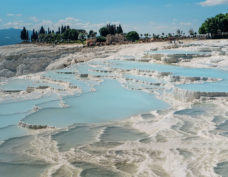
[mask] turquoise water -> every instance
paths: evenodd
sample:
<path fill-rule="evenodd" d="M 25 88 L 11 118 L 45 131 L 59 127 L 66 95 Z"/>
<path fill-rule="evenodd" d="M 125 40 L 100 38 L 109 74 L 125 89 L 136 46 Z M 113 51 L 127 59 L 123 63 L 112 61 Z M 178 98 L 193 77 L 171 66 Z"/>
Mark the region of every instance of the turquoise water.
<path fill-rule="evenodd" d="M 129 79 L 133 79 L 142 81 L 150 83 L 157 83 L 162 82 L 156 79 L 151 77 L 139 76 L 132 75 L 128 74 L 127 73 L 124 77 Z"/>
<path fill-rule="evenodd" d="M 110 61 L 110 62 L 113 66 L 111 67 L 116 68 L 118 68 L 126 70 L 127 69 L 133 69 L 149 71 L 168 72 L 170 72 L 177 76 L 196 77 L 202 77 L 221 78 L 227 78 L 228 71 L 225 71 L 217 69 L 197 68 L 182 67 L 171 65 L 165 65 L 161 64 L 149 63 L 133 61 L 113 60 Z"/>
<path fill-rule="evenodd" d="M 188 84 L 180 85 L 177 87 L 187 90 L 197 91 L 206 92 L 228 92 L 228 82 L 227 78 L 221 81 L 210 83 L 193 84 Z"/>
<path fill-rule="evenodd" d="M 12 101 L 7 102 L 7 101 L 0 103 L 0 117 L 1 123 L 2 123 L 0 127 L 4 124 L 5 121 L 9 120 L 9 122 L 7 125 L 12 125 L 12 123 L 10 123 L 11 120 L 17 120 L 26 115 L 32 112 L 34 107 L 39 105 L 43 103 L 45 103 L 47 104 L 42 106 L 45 107 L 49 107 L 48 103 L 50 103 L 50 107 L 54 105 L 51 105 L 52 101 L 56 101 L 58 98 L 57 96 L 53 94 L 48 94 L 50 95 L 43 96 L 39 98 L 27 100 L 22 100 L 14 102 Z"/>
<path fill-rule="evenodd" d="M 23 128 L 21 128 L 15 125 L 11 125 L 13 126 L 9 126 L 1 128 L 0 129 L 0 141 L 2 141 L 12 138 L 19 137 L 23 136 L 28 135 L 28 130 Z"/>
<path fill-rule="evenodd" d="M 0 90 L 12 91 L 19 90 L 26 90 L 28 86 L 29 87 L 35 87 L 44 86 L 48 86 L 52 88 L 59 89 L 63 89 L 64 87 L 60 85 L 56 84 L 49 83 L 37 81 L 32 80 L 28 79 L 10 79 L 7 83 L 3 84 L 0 85 Z"/>
<path fill-rule="evenodd" d="M 118 68 L 126 70 L 129 69 L 135 69 L 147 71 L 169 72 L 171 72 L 174 76 L 195 77 L 201 77 L 210 78 L 221 79 L 220 81 L 214 82 L 209 82 L 197 84 L 186 84 L 180 85 L 177 87 L 189 90 L 205 92 L 228 92 L 228 71 L 221 70 L 217 69 L 213 69 L 195 68 L 181 67 L 170 65 L 155 64 L 142 62 L 130 61 L 112 60 L 111 63 L 112 63 L 114 68 Z"/>
<path fill-rule="evenodd" d="M 223 177 L 227 177 L 228 171 L 228 162 L 221 162 L 223 163 L 219 163 L 215 168 L 215 172 Z"/>
<path fill-rule="evenodd" d="M 44 76 L 51 79 L 55 81 L 60 81 L 70 83 L 71 86 L 76 86 L 82 89 L 82 91 L 86 92 L 90 91 L 90 87 L 88 82 L 82 81 L 76 78 L 74 74 L 73 75 L 71 74 L 64 74 L 58 73 L 54 71 L 50 71 L 46 73 L 45 72 Z"/>
<path fill-rule="evenodd" d="M 12 101 L 8 102 L 4 102 L 0 104 L 0 141 L 2 141 L 10 138 L 23 136 L 27 135 L 28 131 L 26 129 L 18 127 L 17 124 L 24 118 L 28 115 L 35 111 L 32 109 L 36 106 L 38 106 L 41 108 L 55 107 L 59 107 L 59 101 L 55 99 L 59 98 L 54 95 L 50 94 L 37 99 L 25 100 L 23 100 L 15 102 Z"/>
<path fill-rule="evenodd" d="M 159 50 L 157 51 L 146 51 L 146 53 L 153 54 L 168 54 L 172 55 L 179 54 L 194 55 L 201 54 L 205 54 L 205 52 L 192 51 L 178 50 Z"/>
<path fill-rule="evenodd" d="M 26 113 L 16 113 L 14 114 L 0 115 L 0 122 L 1 120 L 0 128 L 6 127 L 11 125 L 15 125 L 26 116 Z"/>
<path fill-rule="evenodd" d="M 130 91 L 120 86 L 119 82 L 112 80 L 105 80 L 102 84 L 96 87 L 96 92 L 92 92 L 87 94 L 83 94 L 80 96 L 76 96 L 68 97 L 64 99 L 65 103 L 70 106 L 66 108 L 49 108 L 40 110 L 34 113 L 27 116 L 23 121 L 30 124 L 42 125 L 46 125 L 60 127 L 64 127 L 76 123 L 100 122 L 104 122 L 116 120 L 120 120 L 134 115 L 152 110 L 161 109 L 167 108 L 167 104 L 157 99 L 153 95 L 138 91 Z"/>

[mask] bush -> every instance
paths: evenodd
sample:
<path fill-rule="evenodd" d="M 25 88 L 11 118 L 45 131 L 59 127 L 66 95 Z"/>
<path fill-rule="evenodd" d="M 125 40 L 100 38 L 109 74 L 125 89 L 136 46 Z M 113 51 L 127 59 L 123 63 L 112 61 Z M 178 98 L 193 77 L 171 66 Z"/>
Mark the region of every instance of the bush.
<path fill-rule="evenodd" d="M 128 33 L 127 34 L 126 36 L 127 40 L 128 40 L 133 42 L 137 40 L 139 40 L 139 35 L 136 31 L 132 31 Z"/>
<path fill-rule="evenodd" d="M 97 42 L 106 42 L 106 38 L 102 36 L 98 36 L 96 39 Z"/>
<path fill-rule="evenodd" d="M 80 41 L 84 41 L 86 38 L 86 34 L 84 33 L 79 33 L 78 38 Z"/>

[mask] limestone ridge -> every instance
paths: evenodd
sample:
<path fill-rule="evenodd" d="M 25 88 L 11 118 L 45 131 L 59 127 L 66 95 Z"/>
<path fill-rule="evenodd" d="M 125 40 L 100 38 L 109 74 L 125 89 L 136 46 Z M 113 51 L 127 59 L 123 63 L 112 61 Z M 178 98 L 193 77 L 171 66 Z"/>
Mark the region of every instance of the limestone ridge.
<path fill-rule="evenodd" d="M 60 69 L 68 66 L 72 64 L 89 60 L 98 57 L 102 58 L 106 56 L 102 48 L 84 48 L 80 45 L 60 45 L 56 46 L 48 45 L 32 45 L 21 44 L 19 45 L 14 45 L 10 46 L 0 47 L 0 77 L 10 77 L 28 74 L 32 73 L 41 72 L 47 70 Z"/>

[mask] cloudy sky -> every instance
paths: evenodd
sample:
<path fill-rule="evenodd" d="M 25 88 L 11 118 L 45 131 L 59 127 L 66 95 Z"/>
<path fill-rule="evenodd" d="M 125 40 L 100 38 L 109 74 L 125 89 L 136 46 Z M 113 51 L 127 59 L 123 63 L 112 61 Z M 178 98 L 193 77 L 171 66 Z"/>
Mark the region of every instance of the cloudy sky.
<path fill-rule="evenodd" d="M 11 28 L 21 28 L 25 26 L 29 29 L 37 29 L 42 25 L 55 29 L 62 24 L 69 25 L 73 28 L 82 28 L 88 30 L 92 29 L 97 30 L 102 26 L 108 23 L 121 23 L 125 32 L 132 30 L 135 30 L 141 33 L 161 33 L 176 32 L 177 29 L 181 29 L 187 32 L 191 28 L 198 30 L 199 26 L 206 18 L 211 17 L 219 13 L 228 13 L 228 0 L 149 0 L 41 0 L 37 1 L 29 0 L 2 0 L 0 3 L 0 29 Z"/>

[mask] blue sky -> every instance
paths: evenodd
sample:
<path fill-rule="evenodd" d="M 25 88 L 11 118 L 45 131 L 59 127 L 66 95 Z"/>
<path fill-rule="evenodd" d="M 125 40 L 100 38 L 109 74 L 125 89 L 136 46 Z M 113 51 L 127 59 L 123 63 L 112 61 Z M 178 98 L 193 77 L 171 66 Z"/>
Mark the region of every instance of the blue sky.
<path fill-rule="evenodd" d="M 9 28 L 21 28 L 25 26 L 29 29 L 33 28 L 37 29 L 42 25 L 55 29 L 62 24 L 77 28 L 82 28 L 88 30 L 92 29 L 97 30 L 102 26 L 108 23 L 113 23 L 122 24 L 125 32 L 132 30 L 135 30 L 141 33 L 161 33 L 176 32 L 177 29 L 181 29 L 186 32 L 191 28 L 198 30 L 199 26 L 207 17 L 211 17 L 219 13 L 228 13 L 228 0 L 149 0 L 40 0 L 36 1 L 32 0 L 2 0 L 0 3 L 0 29 Z"/>

